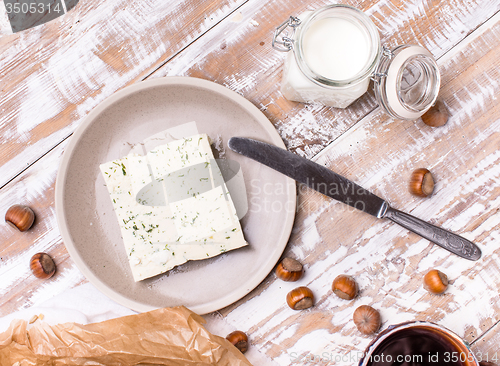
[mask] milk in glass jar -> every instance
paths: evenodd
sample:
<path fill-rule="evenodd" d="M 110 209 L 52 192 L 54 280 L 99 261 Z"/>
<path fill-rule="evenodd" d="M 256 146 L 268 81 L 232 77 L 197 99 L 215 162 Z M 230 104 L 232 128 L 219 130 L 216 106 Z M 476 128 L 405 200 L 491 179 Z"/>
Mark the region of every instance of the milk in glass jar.
<path fill-rule="evenodd" d="M 345 108 L 365 93 L 368 89 L 370 80 L 374 81 L 375 94 L 378 102 L 389 115 L 401 119 L 417 119 L 435 103 L 439 91 L 440 79 L 438 67 L 431 53 L 421 46 L 413 45 L 405 45 L 389 50 L 382 47 L 377 28 L 367 15 L 357 9 L 347 5 L 333 4 L 313 11 L 307 11 L 297 17 L 292 17 L 276 29 L 272 46 L 279 51 L 289 52 L 285 60 L 281 89 L 284 96 L 289 100 L 308 103 L 315 102 L 338 108 Z"/>

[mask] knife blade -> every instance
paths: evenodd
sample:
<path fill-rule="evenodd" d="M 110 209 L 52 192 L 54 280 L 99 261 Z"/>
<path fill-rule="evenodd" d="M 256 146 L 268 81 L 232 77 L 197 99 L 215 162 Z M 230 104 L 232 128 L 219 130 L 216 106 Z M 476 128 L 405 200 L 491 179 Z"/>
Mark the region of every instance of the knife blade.
<path fill-rule="evenodd" d="M 391 207 L 386 201 L 346 178 L 321 165 L 276 146 L 252 139 L 240 137 L 233 137 L 228 140 L 228 145 L 231 150 L 250 158 L 271 168 L 325 195 L 343 203 L 379 218 L 385 218 L 390 220 L 455 254 L 469 260 L 478 260 L 481 256 L 481 252 L 478 246 L 465 238 Z"/>

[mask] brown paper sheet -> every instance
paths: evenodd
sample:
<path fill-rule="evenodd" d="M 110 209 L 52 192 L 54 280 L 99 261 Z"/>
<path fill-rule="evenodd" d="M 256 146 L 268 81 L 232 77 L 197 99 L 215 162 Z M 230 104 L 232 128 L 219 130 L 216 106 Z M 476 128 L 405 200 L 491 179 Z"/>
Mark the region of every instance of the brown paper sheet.
<path fill-rule="evenodd" d="M 19 362 L 18 366 L 33 365 L 104 365 L 108 366 L 149 365 L 190 366 L 188 365 L 252 366 L 242 353 L 224 338 L 212 334 L 204 328 L 205 319 L 184 307 L 166 308 L 87 325 L 68 323 L 51 326 L 41 321 L 35 322 L 28 330 L 26 320 L 14 320 L 6 332 L 0 334 L 0 365 L 13 365 Z"/>

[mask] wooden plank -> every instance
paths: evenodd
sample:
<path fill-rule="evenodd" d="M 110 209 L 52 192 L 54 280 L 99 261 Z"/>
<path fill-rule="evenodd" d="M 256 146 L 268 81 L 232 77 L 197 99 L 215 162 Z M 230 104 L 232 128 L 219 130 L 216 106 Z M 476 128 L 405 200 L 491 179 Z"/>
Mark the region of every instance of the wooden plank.
<path fill-rule="evenodd" d="M 500 323 L 497 324 L 475 341 L 471 345 L 471 349 L 474 353 L 479 361 L 492 362 L 496 364 L 500 363 L 500 351 L 499 347 L 500 341 Z"/>
<path fill-rule="evenodd" d="M 36 219 L 32 228 L 24 233 L 18 231 L 5 223 L 0 224 L 0 235 L 2 239 L 0 246 L 0 277 L 2 281 L 0 288 L 1 297 L 0 304 L 0 316 L 4 316 L 17 310 L 26 308 L 34 304 L 38 304 L 68 289 L 78 285 L 86 281 L 69 256 L 60 236 L 56 220 L 54 204 L 54 193 L 56 176 L 60 158 L 67 143 L 63 143 L 41 159 L 26 172 L 0 190 L 0 214 L 2 218 L 9 207 L 15 204 L 24 204 L 29 206 L 35 211 Z M 51 255 L 55 261 L 57 268 L 56 274 L 48 280 L 41 280 L 34 277 L 29 268 L 30 257 L 38 252 L 45 252 Z"/>
<path fill-rule="evenodd" d="M 80 2 L 71 12 L 44 25 L 11 35 L 4 36 L 0 40 L 0 134 L 0 165 L 2 169 L 0 176 L 0 187 L 18 174 L 69 135 L 91 109 L 111 94 L 125 86 L 141 80 L 215 25 L 246 0 L 127 1 L 123 0 L 111 0 L 103 1 L 91 0 Z"/>
<path fill-rule="evenodd" d="M 317 356 L 334 357 L 338 356 L 355 357 L 368 345 L 372 337 L 360 335 L 352 322 L 352 313 L 360 304 L 369 304 L 381 311 L 384 327 L 406 321 L 419 320 L 433 321 L 453 330 L 469 342 L 476 340 L 493 326 L 491 337 L 497 339 L 500 305 L 498 294 L 500 290 L 499 237 L 497 229 L 500 225 L 500 169 L 500 132 L 499 105 L 495 96 L 500 92 L 498 60 L 500 56 L 500 16 L 496 16 L 474 35 L 464 41 L 439 60 L 443 81 L 442 96 L 453 115 L 447 125 L 439 128 L 431 128 L 419 122 L 403 122 L 389 119 L 377 108 L 325 149 L 315 160 L 350 178 L 388 200 L 393 206 L 463 235 L 479 244 L 484 257 L 476 263 L 464 260 L 387 221 L 377 219 L 327 199 L 315 192 L 301 188 L 295 227 L 285 254 L 300 259 L 306 266 L 306 276 L 297 283 L 284 283 L 271 274 L 259 288 L 244 299 L 220 312 L 228 327 L 241 329 L 249 333 L 258 352 L 280 364 L 310 360 Z M 412 169 L 425 166 L 433 172 L 437 182 L 435 194 L 426 199 L 412 197 L 407 190 L 408 180 Z M 315 307 L 301 312 L 290 310 L 285 303 L 286 292 L 300 285 L 310 287 L 317 299 Z M 333 279 L 343 272 L 355 277 L 361 288 L 359 297 L 350 302 L 337 298 L 330 289 Z M 430 268 L 438 268 L 448 275 L 452 284 L 443 296 L 430 295 L 422 286 L 422 278 Z M 483 352 L 498 350 L 493 342 Z M 223 321 L 216 317 L 211 322 Z"/>
<path fill-rule="evenodd" d="M 153 77 L 181 75 L 193 76 L 212 80 L 242 94 L 259 108 L 275 126 L 290 149 L 302 155 L 312 157 L 375 108 L 376 104 L 373 92 L 369 92 L 345 110 L 325 108 L 320 105 L 296 103 L 285 100 L 279 91 L 284 55 L 270 47 L 274 29 L 290 15 L 298 15 L 309 9 L 315 9 L 331 2 L 295 0 L 284 2 L 276 1 L 254 1 L 244 5 L 233 16 L 228 18 L 208 34 L 154 73 Z M 500 10 L 499 1 L 449 2 L 439 4 L 429 1 L 414 0 L 410 1 L 351 1 L 343 2 L 364 10 L 370 16 L 380 31 L 383 44 L 390 48 L 399 44 L 418 43 L 430 50 L 436 58 L 440 57 L 480 25 Z"/>
<path fill-rule="evenodd" d="M 481 244 L 486 260 L 476 263 L 460 261 L 397 227 L 345 209 L 307 190 L 301 191 L 296 224 L 287 253 L 306 262 L 306 277 L 297 284 L 278 282 L 272 273 L 258 289 L 241 301 L 209 317 L 210 321 L 222 323 L 228 328 L 239 328 L 251 334 L 252 348 L 263 361 L 274 357 L 277 364 L 290 364 L 294 356 L 321 354 L 336 355 L 364 349 L 370 338 L 359 336 L 351 320 L 353 308 L 362 303 L 370 303 L 382 310 L 385 326 L 399 321 L 418 318 L 436 321 L 456 331 L 470 341 L 479 337 L 498 320 L 499 305 L 493 294 L 498 295 L 498 234 L 494 231 L 499 224 L 498 173 L 494 170 L 498 160 L 498 105 L 495 100 L 498 90 L 498 55 L 499 28 L 496 20 L 480 30 L 481 35 L 459 45 L 440 59 L 443 76 L 443 96 L 454 117 L 446 127 L 434 130 L 420 124 L 392 121 L 383 116 L 368 96 L 343 114 L 350 121 L 324 139 L 318 139 L 318 148 L 341 135 L 317 160 L 373 190 L 398 207 L 461 233 Z M 184 51 L 189 62 L 184 70 L 182 53 L 173 60 L 166 73 L 191 75 L 209 78 L 240 92 L 259 106 L 276 125 L 296 151 L 312 156 L 316 152 L 290 140 L 294 133 L 305 135 L 303 140 L 315 138 L 314 130 L 323 123 L 331 123 L 331 128 L 341 125 L 341 121 L 328 122 L 325 117 L 337 113 L 315 106 L 304 106 L 284 101 L 277 90 L 282 58 L 263 46 L 269 46 L 269 20 L 284 12 L 276 3 L 270 3 L 266 16 L 261 15 L 264 7 L 241 7 L 241 16 L 237 13 L 205 35 L 206 43 L 195 43 Z M 32 231 L 21 235 L 5 225 L 0 226 L 2 260 L 0 270 L 3 281 L 0 316 L 35 303 L 82 282 L 83 278 L 67 255 L 58 235 L 55 222 L 53 192 L 57 164 L 64 148 L 64 144 L 49 153 L 0 191 L 1 214 L 13 203 L 29 203 L 37 212 L 39 219 Z M 432 169 L 438 181 L 436 195 L 427 200 L 413 199 L 406 191 L 407 172 L 422 165 Z M 53 280 L 44 282 L 32 278 L 27 267 L 30 255 L 39 250 L 47 251 L 57 258 L 59 272 Z M 433 297 L 421 290 L 419 277 L 434 264 L 446 272 L 453 282 L 448 293 L 442 297 Z M 351 303 L 334 298 L 329 289 L 333 277 L 340 272 L 355 274 L 361 286 L 361 297 Z M 285 294 L 296 285 L 309 285 L 318 298 L 316 308 L 302 312 L 293 312 L 284 303 Z M 473 14 L 482 14 L 476 3 L 467 10 L 462 2 L 453 9 L 433 10 L 443 16 L 456 11 L 469 31 L 485 19 L 474 19 Z M 382 7 L 380 11 L 406 27 L 418 13 L 407 16 L 390 14 L 398 9 Z M 443 25 L 441 33 L 451 39 L 448 50 L 470 31 L 457 33 Z M 234 37 L 218 45 L 216 37 L 231 29 Z M 41 155 L 54 139 L 55 132 L 47 136 L 47 145 L 37 145 Z M 254 35 L 254 27 L 260 36 L 252 43 L 245 36 Z M 205 59 L 216 55 L 218 46 L 222 55 L 210 62 Z M 492 11 L 491 2 L 481 5 Z M 193 63 L 194 57 L 200 57 L 198 66 Z M 83 89 L 73 96 L 86 95 Z M 283 128 L 276 122 L 283 117 Z"/>

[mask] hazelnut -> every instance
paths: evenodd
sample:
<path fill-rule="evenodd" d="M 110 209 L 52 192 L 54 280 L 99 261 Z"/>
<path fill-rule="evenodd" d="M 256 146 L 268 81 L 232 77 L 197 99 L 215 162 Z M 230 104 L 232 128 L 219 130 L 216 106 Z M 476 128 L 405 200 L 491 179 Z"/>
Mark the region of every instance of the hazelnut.
<path fill-rule="evenodd" d="M 448 280 L 447 275 L 438 270 L 434 269 L 427 273 L 424 277 L 424 288 L 430 292 L 434 294 L 442 294 L 447 288 L 448 284 Z"/>
<path fill-rule="evenodd" d="M 338 275 L 334 280 L 332 284 L 332 289 L 335 294 L 339 297 L 346 300 L 350 300 L 356 297 L 358 290 L 358 286 L 353 277 L 346 275 Z"/>
<path fill-rule="evenodd" d="M 276 269 L 276 273 L 277 277 L 284 281 L 290 282 L 294 282 L 299 280 L 302 276 L 304 272 L 302 264 L 296 260 L 291 258 L 284 258 L 278 265 Z"/>
<path fill-rule="evenodd" d="M 411 176 L 409 187 L 409 191 L 414 195 L 422 197 L 426 197 L 432 194 L 434 189 L 434 180 L 429 170 L 424 168 L 419 168 L 414 171 Z"/>
<path fill-rule="evenodd" d="M 248 338 L 246 334 L 243 332 L 238 330 L 233 332 L 226 336 L 226 339 L 236 347 L 241 353 L 245 353 L 247 351 L 248 347 Z"/>
<path fill-rule="evenodd" d="M 358 330 L 362 333 L 368 335 L 374 333 L 379 330 L 381 324 L 381 320 L 380 313 L 376 310 L 370 306 L 366 305 L 360 305 L 354 312 L 353 316 L 353 320 Z"/>
<path fill-rule="evenodd" d="M 309 288 L 303 286 L 294 289 L 287 294 L 286 300 L 289 307 L 295 310 L 301 310 L 309 308 L 314 305 L 314 296 L 312 292 Z"/>
<path fill-rule="evenodd" d="M 438 99 L 434 105 L 425 113 L 421 117 L 423 122 L 427 125 L 433 127 L 437 127 L 442 126 L 446 124 L 449 118 L 449 112 L 447 108 L 442 100 Z"/>
<path fill-rule="evenodd" d="M 30 264 L 30 268 L 35 276 L 36 277 L 42 279 L 47 279 L 53 276 L 56 270 L 56 266 L 52 258 L 48 254 L 44 253 L 36 253 L 31 259 Z"/>
<path fill-rule="evenodd" d="M 12 226 L 23 232 L 29 229 L 32 225 L 35 219 L 35 215 L 33 211 L 30 207 L 23 205 L 16 204 L 10 207 L 7 211 L 5 217 L 5 221 Z"/>
<path fill-rule="evenodd" d="M 32 324 L 36 322 L 39 318 L 38 315 L 33 315 L 29 321 L 28 324 Z"/>

